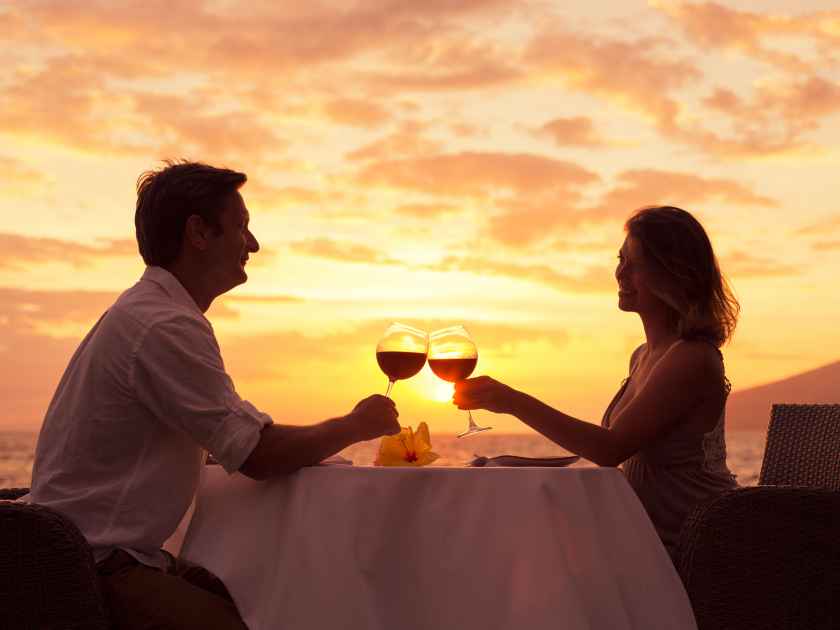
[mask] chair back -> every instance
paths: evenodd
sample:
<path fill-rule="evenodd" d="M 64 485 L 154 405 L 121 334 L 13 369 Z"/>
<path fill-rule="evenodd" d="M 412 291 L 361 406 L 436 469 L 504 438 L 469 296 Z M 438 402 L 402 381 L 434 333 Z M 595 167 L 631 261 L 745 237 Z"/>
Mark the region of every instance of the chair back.
<path fill-rule="evenodd" d="M 823 489 L 782 486 L 754 486 L 734 489 L 698 506 L 687 519 L 680 536 L 675 562 L 692 604 L 699 630 L 806 630 L 837 630 L 840 626 L 840 525 L 840 492 Z"/>
<path fill-rule="evenodd" d="M 109 630 L 107 611 L 100 592 L 91 549 L 78 528 L 62 514 L 45 506 L 0 500 L 0 629 L 75 630 Z M 11 499 L 26 493 L 26 489 L 0 490 L 0 498 Z"/>
<path fill-rule="evenodd" d="M 759 485 L 785 485 L 840 490 L 840 404 L 773 404 L 762 467 L 759 477 Z"/>

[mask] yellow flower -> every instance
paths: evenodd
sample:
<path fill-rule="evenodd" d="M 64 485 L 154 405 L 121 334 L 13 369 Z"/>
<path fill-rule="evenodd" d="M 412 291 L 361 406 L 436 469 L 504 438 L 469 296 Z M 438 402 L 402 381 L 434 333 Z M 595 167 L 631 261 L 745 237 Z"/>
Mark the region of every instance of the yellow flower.
<path fill-rule="evenodd" d="M 431 442 L 428 428 L 426 422 L 421 422 L 416 432 L 410 427 L 402 427 L 399 434 L 391 436 L 383 436 L 380 443 L 379 452 L 374 464 L 378 466 L 423 466 L 431 463 L 438 459 L 439 455 L 431 451 Z"/>

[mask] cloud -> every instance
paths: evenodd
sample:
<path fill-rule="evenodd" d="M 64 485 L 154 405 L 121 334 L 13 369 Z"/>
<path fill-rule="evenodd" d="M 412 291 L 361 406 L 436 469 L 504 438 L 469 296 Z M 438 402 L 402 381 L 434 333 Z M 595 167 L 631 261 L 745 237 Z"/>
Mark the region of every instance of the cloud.
<path fill-rule="evenodd" d="M 122 74 L 137 77 L 158 77 L 167 74 L 174 60 L 182 73 L 209 73 L 232 80 L 263 79 L 270 76 L 293 79 L 327 63 L 347 62 L 370 51 L 401 54 L 433 41 L 465 34 L 458 26 L 462 20 L 507 10 L 506 3 L 499 0 L 473 0 L 454 3 L 437 0 L 419 3 L 402 0 L 377 0 L 351 5 L 326 1 L 278 5 L 271 3 L 252 4 L 245 13 L 233 4 L 193 0 L 173 4 L 162 0 L 125 0 L 114 2 L 89 3 L 83 12 L 61 0 L 44 0 L 11 8 L 13 19 L 27 23 L 30 29 L 57 48 L 63 48 L 108 60 Z"/>
<path fill-rule="evenodd" d="M 749 103 L 727 88 L 718 88 L 700 104 L 704 107 L 725 116 L 728 128 L 723 131 L 707 126 L 705 111 L 691 112 L 681 103 L 686 99 L 678 96 L 684 89 L 700 85 L 703 75 L 691 61 L 674 56 L 675 42 L 662 38 L 649 38 L 627 41 L 575 34 L 550 26 L 531 41 L 524 57 L 532 72 L 559 80 L 569 88 L 604 98 L 624 108 L 651 117 L 658 132 L 667 138 L 723 158 L 751 158 L 814 149 L 804 138 L 805 134 L 817 128 L 820 119 L 840 111 L 840 85 L 817 75 L 824 68 L 820 63 L 800 70 L 796 76 L 773 81 L 758 81 Z M 710 19 L 710 24 L 717 24 L 716 19 Z M 726 32 L 727 24 L 720 26 Z"/>
<path fill-rule="evenodd" d="M 840 240 L 833 240 L 829 241 L 821 241 L 815 242 L 810 246 L 816 251 L 833 251 L 840 250 Z"/>
<path fill-rule="evenodd" d="M 5 192 L 7 192 L 11 189 L 17 192 L 31 189 L 36 186 L 42 186 L 46 183 L 46 179 L 43 173 L 30 167 L 24 163 L 18 160 L 2 156 L 0 156 L 0 185 L 2 185 Z"/>
<path fill-rule="evenodd" d="M 557 146 L 570 146 L 589 147 L 602 146 L 607 143 L 597 132 L 591 119 L 587 117 L 572 117 L 570 118 L 556 118 L 534 130 L 534 135 L 551 137 Z"/>
<path fill-rule="evenodd" d="M 810 72 L 821 62 L 817 59 L 806 59 L 803 55 L 790 52 L 767 40 L 776 40 L 781 37 L 810 40 L 814 43 L 822 63 L 836 63 L 835 53 L 840 42 L 840 30 L 836 27 L 840 19 L 840 11 L 835 10 L 794 15 L 784 15 L 778 12 L 766 13 L 736 10 L 714 2 L 697 3 L 657 2 L 655 6 L 675 21 L 691 41 L 706 51 L 712 48 L 737 51 L 751 58 L 794 73 Z"/>
<path fill-rule="evenodd" d="M 718 178 L 705 178 L 694 174 L 650 169 L 624 171 L 618 177 L 618 183 L 604 195 L 599 204 L 585 213 L 585 218 L 604 220 L 611 218 L 626 218 L 634 210 L 640 207 L 652 205 L 674 205 L 691 211 L 693 205 L 711 201 L 721 201 L 741 206 L 775 207 L 779 204 L 771 198 L 754 193 L 745 186 L 733 180 Z"/>
<path fill-rule="evenodd" d="M 810 234 L 820 235 L 837 230 L 840 226 L 840 213 L 826 217 L 821 220 L 803 227 L 796 231 L 797 234 L 812 235 Z"/>
<path fill-rule="evenodd" d="M 527 247 L 538 241 L 552 237 L 559 227 L 567 228 L 578 225 L 587 218 L 579 211 L 581 196 L 577 191 L 561 189 L 550 194 L 530 196 L 523 193 L 516 199 L 497 202 L 502 212 L 489 217 L 486 233 L 497 241 L 511 247 Z"/>
<path fill-rule="evenodd" d="M 22 269 L 31 264 L 40 264 L 54 262 L 65 263 L 77 267 L 90 265 L 99 260 L 116 257 L 139 257 L 136 241 L 129 239 L 102 239 L 100 247 L 59 239 L 27 236 L 18 234 L 0 232 L 0 268 Z"/>
<path fill-rule="evenodd" d="M 675 90 L 697 82 L 703 75 L 693 63 L 675 56 L 672 43 L 662 38 L 645 38 L 634 41 L 618 41 L 590 34 L 572 33 L 550 25 L 532 40 L 523 57 L 533 73 L 541 74 L 547 78 L 556 78 L 570 88 L 605 97 L 627 108 L 651 115 L 664 127 L 674 125 L 680 108 L 676 100 L 668 94 Z"/>
<path fill-rule="evenodd" d="M 364 167 L 356 176 L 357 183 L 364 186 L 378 186 L 408 190 L 432 194 L 471 197 L 484 197 L 503 192 L 514 192 L 528 194 L 541 194 L 554 190 L 580 187 L 600 180 L 596 174 L 573 163 L 531 154 L 519 153 L 464 152 L 401 160 L 380 161 Z"/>
<path fill-rule="evenodd" d="M 438 263 L 427 267 L 432 270 L 448 272 L 453 271 L 469 272 L 479 275 L 494 275 L 535 282 L 562 291 L 594 293 L 614 291 L 616 286 L 612 271 L 606 267 L 591 267 L 581 275 L 563 274 L 547 265 L 509 263 L 483 257 L 459 257 L 453 256 L 444 259 Z"/>
<path fill-rule="evenodd" d="M 403 157 L 418 157 L 438 153 L 442 149 L 443 143 L 426 138 L 422 135 L 428 125 L 414 121 L 407 121 L 402 124 L 399 130 L 363 146 L 347 154 L 348 159 L 354 161 L 374 160 L 379 161 L 392 159 L 396 156 Z"/>
<path fill-rule="evenodd" d="M 284 303 L 299 303 L 305 300 L 299 296 L 287 295 L 269 295 L 237 294 L 233 294 L 226 294 L 218 298 L 226 302 L 241 303 L 265 303 L 269 304 Z"/>
<path fill-rule="evenodd" d="M 217 156 L 268 156 L 286 147 L 286 140 L 278 130 L 277 117 L 294 116 L 295 107 L 306 116 L 317 113 L 338 124 L 373 130 L 393 118 L 382 98 L 382 81 L 364 78 L 365 73 L 392 75 L 397 80 L 411 72 L 440 72 L 481 82 L 480 75 L 505 59 L 502 52 L 466 32 L 463 21 L 510 10 L 502 0 L 476 0 L 454 3 L 387 0 L 336 7 L 334 3 L 318 2 L 294 7 L 263 4 L 242 12 L 224 4 L 190 0 L 172 5 L 161 0 L 91 3 L 81 12 L 58 0 L 10 6 L 0 27 L 15 32 L 14 42 L 49 41 L 31 55 L 16 55 L 0 88 L 0 131 L 102 153 L 131 154 L 154 152 L 172 157 L 190 154 Z M 366 97 L 346 96 L 341 82 L 353 81 L 355 94 L 370 93 Z"/>
<path fill-rule="evenodd" d="M 391 118 L 390 114 L 383 106 L 361 99 L 340 98 L 327 101 L 323 106 L 325 113 L 330 120 L 339 124 L 365 128 L 375 128 L 387 123 Z"/>
<path fill-rule="evenodd" d="M 447 214 L 451 214 L 459 212 L 462 209 L 453 205 L 430 203 L 413 203 L 409 204 L 403 204 L 393 209 L 395 213 L 410 217 L 434 219 Z"/>
<path fill-rule="evenodd" d="M 312 238 L 291 243 L 292 250 L 305 255 L 351 263 L 388 264 L 395 264 L 397 261 L 385 256 L 378 251 L 365 245 L 355 243 L 341 242 L 326 238 Z"/>
<path fill-rule="evenodd" d="M 730 129 L 728 136 L 694 125 L 686 125 L 670 130 L 673 138 L 692 144 L 705 151 L 724 157 L 755 157 L 814 149 L 817 145 L 806 140 L 806 134 L 819 128 L 820 120 L 840 111 L 840 85 L 816 76 L 780 81 L 765 81 L 758 83 L 749 101 L 727 88 L 717 88 L 703 102 L 707 108 L 725 116 L 728 120 Z"/>
<path fill-rule="evenodd" d="M 724 273 L 731 278 L 746 277 L 776 277 L 793 276 L 802 274 L 802 269 L 793 265 L 784 264 L 769 258 L 757 256 L 740 250 L 735 250 L 721 257 L 721 266 Z"/>
<path fill-rule="evenodd" d="M 165 94 L 113 85 L 107 71 L 97 60 L 70 55 L 51 58 L 40 69 L 16 71 L 13 82 L 0 91 L 0 131 L 16 135 L 29 135 L 39 139 L 109 155 L 147 155 L 151 151 L 167 157 L 179 157 L 193 154 L 208 159 L 229 159 L 230 155 L 257 157 L 284 149 L 287 143 L 276 135 L 272 127 L 261 121 L 257 113 L 219 107 L 223 95 L 220 90 L 196 88 Z"/>
<path fill-rule="evenodd" d="M 11 333 L 31 332 L 46 325 L 65 324 L 85 324 L 92 326 L 114 301 L 118 294 L 111 291 L 77 291 L 73 290 L 61 291 L 28 290 L 9 287 L 0 287 L 0 311 L 9 320 L 2 323 L 4 328 Z"/>
<path fill-rule="evenodd" d="M 774 207 L 778 205 L 775 200 L 755 193 L 745 186 L 733 180 L 717 178 L 705 178 L 692 174 L 650 169 L 624 171 L 618 175 L 615 183 L 594 206 L 584 207 L 581 194 L 572 189 L 560 189 L 544 196 L 523 193 L 515 199 L 496 202 L 502 212 L 491 217 L 488 222 L 488 234 L 505 245 L 522 248 L 542 240 L 556 237 L 583 224 L 599 224 L 625 220 L 637 208 L 653 205 L 675 205 L 691 210 L 697 204 L 713 201 L 720 201 L 741 206 Z"/>

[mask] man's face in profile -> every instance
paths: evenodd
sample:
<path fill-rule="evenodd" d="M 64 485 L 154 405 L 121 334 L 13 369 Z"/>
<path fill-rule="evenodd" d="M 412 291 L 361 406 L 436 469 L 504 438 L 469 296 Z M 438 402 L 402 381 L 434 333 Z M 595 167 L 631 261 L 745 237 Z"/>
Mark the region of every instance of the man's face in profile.
<path fill-rule="evenodd" d="M 259 251 L 259 244 L 249 229 L 249 213 L 239 192 L 235 192 L 229 195 L 223 208 L 219 215 L 220 232 L 212 237 L 206 253 L 210 267 L 209 271 L 214 277 L 220 295 L 247 280 L 246 265 L 250 254 Z"/>

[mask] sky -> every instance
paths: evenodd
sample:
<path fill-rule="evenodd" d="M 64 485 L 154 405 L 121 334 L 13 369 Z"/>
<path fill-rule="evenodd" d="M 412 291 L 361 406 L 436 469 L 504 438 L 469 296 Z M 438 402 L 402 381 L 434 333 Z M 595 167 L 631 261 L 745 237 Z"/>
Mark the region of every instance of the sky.
<path fill-rule="evenodd" d="M 346 414 L 361 397 L 385 391 L 386 381 L 375 360 L 375 345 L 391 321 L 431 330 L 459 323 L 467 327 L 479 348 L 477 374 L 488 374 L 579 418 L 597 422 L 628 368 L 629 353 L 644 339 L 639 316 L 618 311 L 614 271 L 625 219 L 639 206 L 665 204 L 683 207 L 702 221 L 743 310 L 733 342 L 722 349 L 735 391 L 817 367 L 840 358 L 836 330 L 840 315 L 840 2 L 763 0 L 712 2 L 590 0 L 585 3 L 488 0 L 382 0 L 288 3 L 217 0 L 0 1 L 0 326 L 0 427 L 37 429 L 72 351 L 105 309 L 144 272 L 132 229 L 137 177 L 168 159 L 185 158 L 244 171 L 249 181 L 241 190 L 262 248 L 248 263 L 249 282 L 216 300 L 208 313 L 238 392 L 281 423 L 302 424 Z M 466 415 L 447 402 L 452 390 L 426 368 L 413 379 L 396 383 L 393 393 L 404 426 L 427 421 L 432 434 L 461 431 Z M 476 419 L 501 431 L 529 431 L 515 418 L 478 412 Z"/>

